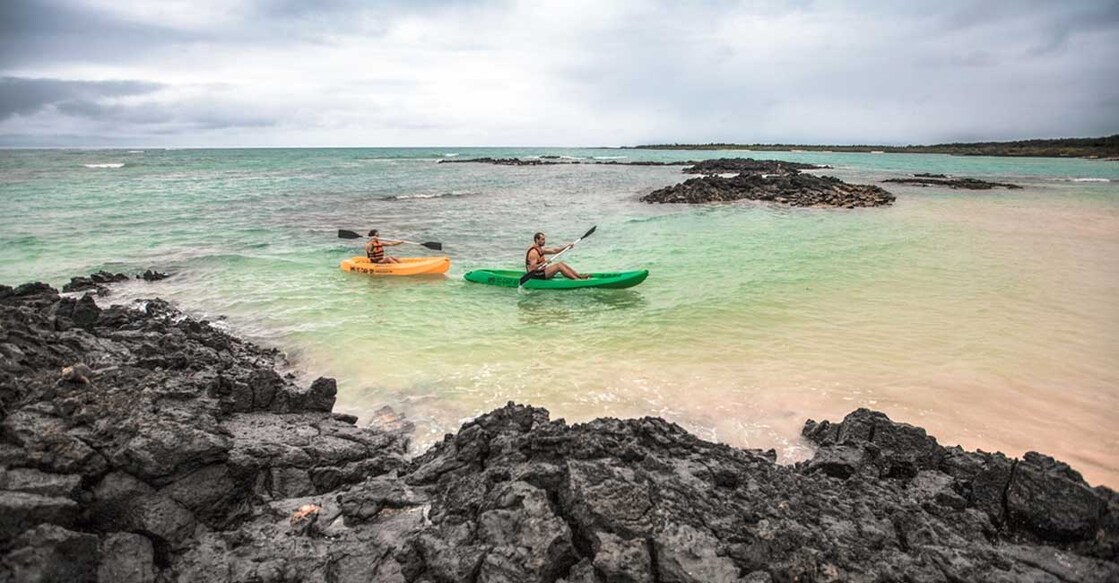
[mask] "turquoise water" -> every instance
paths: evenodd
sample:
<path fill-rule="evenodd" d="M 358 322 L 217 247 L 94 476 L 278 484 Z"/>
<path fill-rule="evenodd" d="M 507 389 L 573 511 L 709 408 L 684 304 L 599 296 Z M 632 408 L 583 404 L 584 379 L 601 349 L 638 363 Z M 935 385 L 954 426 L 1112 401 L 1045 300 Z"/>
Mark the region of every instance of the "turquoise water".
<path fill-rule="evenodd" d="M 417 446 L 432 442 L 467 418 L 512 399 L 541 405 L 574 422 L 600 416 L 663 415 L 710 439 L 754 447 L 776 447 L 787 461 L 808 451 L 796 435 L 805 418 L 838 417 L 857 406 L 870 406 L 926 427 L 943 441 L 1016 454 L 1035 448 L 1068 460 L 1095 482 L 1119 483 L 1119 440 L 1108 413 L 1119 408 L 1119 307 L 1119 163 L 1082 160 L 983 158 L 895 154 L 692 152 L 591 149 L 94 150 L 0 152 L 0 282 L 47 281 L 56 284 L 97 269 L 132 272 L 152 267 L 177 274 L 164 282 L 131 284 L 113 294 L 117 301 L 157 295 L 263 343 L 283 348 L 301 374 L 335 376 L 340 386 L 338 409 L 364 415 L 387 403 L 418 422 Z M 701 207 L 651 206 L 636 201 L 642 193 L 686 179 L 678 167 L 586 166 L 513 167 L 435 162 L 452 157 L 558 155 L 582 159 L 677 160 L 748 156 L 830 164 L 836 168 L 821 172 L 862 184 L 922 171 L 1018 182 L 1025 190 L 973 192 L 886 185 L 899 199 L 892 208 L 850 210 L 788 209 L 750 203 Z M 478 267 L 518 267 L 533 232 L 543 230 L 554 244 L 576 237 L 595 224 L 599 230 L 566 258 L 583 272 L 650 268 L 650 279 L 637 288 L 566 293 L 522 292 L 464 283 L 460 275 Z M 337 228 L 364 231 L 375 226 L 387 236 L 444 242 L 453 262 L 449 277 L 378 279 L 340 272 L 337 262 L 360 251 L 360 242 L 338 240 Z M 427 255 L 426 248 L 392 247 L 398 255 Z"/>

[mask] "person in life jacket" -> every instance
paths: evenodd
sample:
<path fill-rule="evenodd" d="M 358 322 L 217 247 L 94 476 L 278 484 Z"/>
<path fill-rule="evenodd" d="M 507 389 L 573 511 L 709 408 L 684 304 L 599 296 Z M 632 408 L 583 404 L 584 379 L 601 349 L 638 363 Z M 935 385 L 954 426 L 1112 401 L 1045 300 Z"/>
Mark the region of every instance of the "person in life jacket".
<path fill-rule="evenodd" d="M 402 241 L 386 240 L 379 239 L 378 230 L 374 229 L 368 232 L 370 239 L 365 246 L 366 255 L 372 263 L 382 264 L 395 263 L 400 263 L 399 259 L 394 257 L 385 255 L 384 246 L 396 246 L 402 244 Z"/>
<path fill-rule="evenodd" d="M 556 273 L 562 273 L 567 279 L 589 279 L 589 275 L 580 274 L 564 262 L 548 263 L 545 256 L 559 253 L 572 246 L 572 243 L 562 247 L 548 248 L 544 246 L 546 241 L 545 235 L 538 231 L 534 236 L 534 244 L 526 251 L 525 264 L 526 272 L 531 273 L 532 279 L 552 279 Z"/>

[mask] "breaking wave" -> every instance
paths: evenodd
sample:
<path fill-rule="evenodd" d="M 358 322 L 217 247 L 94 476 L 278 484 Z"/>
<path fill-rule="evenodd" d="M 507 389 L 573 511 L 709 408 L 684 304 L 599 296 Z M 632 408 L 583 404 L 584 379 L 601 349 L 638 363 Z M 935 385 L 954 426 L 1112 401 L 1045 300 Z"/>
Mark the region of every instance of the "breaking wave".
<path fill-rule="evenodd" d="M 420 199 L 430 199 L 454 197 L 467 196 L 479 194 L 475 192 L 459 191 L 450 191 L 452 192 L 436 193 L 422 193 L 395 195 L 387 197 L 383 200 L 390 200 L 394 201 Z"/>

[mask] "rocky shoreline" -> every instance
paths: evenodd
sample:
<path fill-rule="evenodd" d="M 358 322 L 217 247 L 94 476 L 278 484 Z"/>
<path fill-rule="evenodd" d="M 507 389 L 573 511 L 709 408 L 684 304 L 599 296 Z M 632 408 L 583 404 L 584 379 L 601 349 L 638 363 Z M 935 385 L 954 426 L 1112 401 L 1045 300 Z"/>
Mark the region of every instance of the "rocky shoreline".
<path fill-rule="evenodd" d="M 793 466 L 777 465 L 774 453 L 705 442 L 661 418 L 603 419 L 576 425 L 550 420 L 546 410 L 513 404 L 478 417 L 415 459 L 407 458 L 408 425 L 384 411 L 375 426 L 359 427 L 355 417 L 333 413 L 335 381 L 321 377 L 305 389 L 278 371 L 282 357 L 186 316 L 158 298 L 134 307 L 99 307 L 91 294 L 64 297 L 44 283 L 0 288 L 0 581 L 534 581 L 548 582 L 663 581 L 1114 581 L 1119 579 L 1119 498 L 1107 487 L 1090 487 L 1067 465 L 1032 451 L 1021 459 L 942 446 L 920 429 L 861 408 L 839 423 L 808 421 L 803 435 L 819 447 L 812 459 Z"/>

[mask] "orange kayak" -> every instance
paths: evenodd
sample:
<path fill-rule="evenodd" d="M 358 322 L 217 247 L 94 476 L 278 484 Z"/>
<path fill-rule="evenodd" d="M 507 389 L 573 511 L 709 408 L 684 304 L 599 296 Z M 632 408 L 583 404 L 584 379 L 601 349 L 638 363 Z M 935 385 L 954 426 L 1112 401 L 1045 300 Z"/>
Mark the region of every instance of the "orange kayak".
<path fill-rule="evenodd" d="M 402 276 L 436 274 L 442 274 L 448 272 L 450 265 L 450 260 L 447 256 L 399 258 L 400 263 L 386 263 L 376 264 L 371 262 L 366 256 L 355 256 L 341 262 L 340 267 L 343 271 L 367 274 L 371 275 Z"/>

